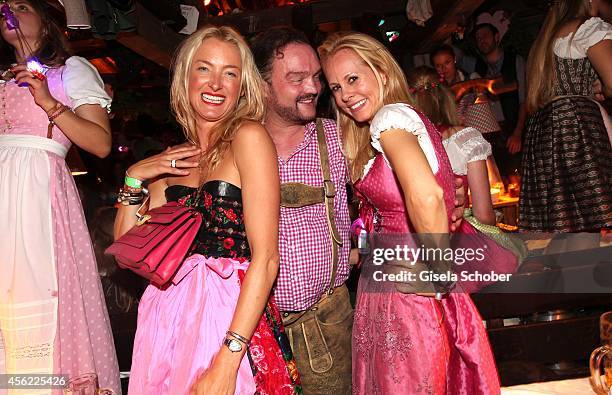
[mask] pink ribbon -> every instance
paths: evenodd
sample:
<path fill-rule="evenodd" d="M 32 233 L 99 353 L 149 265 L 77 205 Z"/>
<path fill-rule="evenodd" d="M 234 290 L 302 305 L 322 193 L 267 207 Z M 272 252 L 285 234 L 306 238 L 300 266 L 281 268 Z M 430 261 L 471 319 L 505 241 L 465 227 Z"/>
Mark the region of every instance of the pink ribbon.
<path fill-rule="evenodd" d="M 230 277 L 236 269 L 246 270 L 248 268 L 248 264 L 240 262 L 231 258 L 220 257 L 222 258 L 206 257 L 198 254 L 194 254 L 185 260 L 172 280 L 173 284 L 177 285 L 179 283 L 194 269 L 204 260 L 209 269 L 210 269 L 222 278 L 226 279 Z"/>

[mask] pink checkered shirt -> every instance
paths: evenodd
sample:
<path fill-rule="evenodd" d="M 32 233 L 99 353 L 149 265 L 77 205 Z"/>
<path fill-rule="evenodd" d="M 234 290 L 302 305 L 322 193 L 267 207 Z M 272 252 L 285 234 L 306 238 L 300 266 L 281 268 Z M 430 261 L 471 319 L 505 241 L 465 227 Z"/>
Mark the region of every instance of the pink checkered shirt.
<path fill-rule="evenodd" d="M 281 207 L 279 241 L 280 259 L 280 270 L 274 293 L 275 299 L 281 311 L 302 311 L 315 304 L 327 290 L 331 280 L 332 258 L 331 241 L 324 202 L 299 208 L 289 208 Z M 344 244 L 340 249 L 339 260 L 335 286 L 340 286 L 347 280 L 349 273 L 348 257 L 350 249 L 349 231 L 350 223 L 347 201 L 346 185 L 349 180 L 347 166 L 341 151 L 335 122 L 324 118 L 323 122 L 328 147 L 331 177 L 336 189 L 334 200 L 335 223 Z M 323 186 L 315 122 L 305 125 L 305 137 L 294 153 L 285 161 L 278 159 L 281 183 L 298 182 L 317 187 Z"/>

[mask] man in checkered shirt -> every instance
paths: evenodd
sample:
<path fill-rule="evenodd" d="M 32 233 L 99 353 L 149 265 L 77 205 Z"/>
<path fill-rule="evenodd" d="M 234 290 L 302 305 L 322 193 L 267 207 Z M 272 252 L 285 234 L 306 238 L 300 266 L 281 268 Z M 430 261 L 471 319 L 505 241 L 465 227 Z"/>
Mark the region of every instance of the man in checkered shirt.
<path fill-rule="evenodd" d="M 335 187 L 334 208 L 335 225 L 342 239 L 333 293 L 328 295 L 332 272 L 332 248 L 325 203 L 319 203 L 297 208 L 281 207 L 279 234 L 280 269 L 274 293 L 275 300 L 283 314 L 285 325 L 297 363 L 305 394 L 351 394 L 351 333 L 353 313 L 345 283 L 349 275 L 350 227 L 346 186 L 349 181 L 346 163 L 341 151 L 335 120 L 324 119 L 323 124 L 328 148 L 330 173 Z M 251 45 L 257 65 L 266 83 L 267 109 L 265 125 L 276 146 L 281 183 L 296 182 L 322 188 L 323 182 L 315 122 L 317 101 L 322 89 L 322 72 L 318 57 L 303 33 L 289 28 L 273 28 L 258 37 Z M 291 317 L 299 317 L 294 322 L 290 322 Z"/>
<path fill-rule="evenodd" d="M 345 283 L 349 274 L 350 240 L 349 236 L 350 222 L 347 200 L 347 185 L 350 181 L 348 170 L 341 149 L 335 120 L 324 119 L 323 123 L 328 150 L 331 178 L 335 187 L 334 210 L 335 224 L 342 240 L 333 293 L 328 294 L 332 273 L 332 249 L 325 204 L 319 203 L 297 208 L 281 207 L 279 234 L 280 269 L 274 293 L 275 300 L 281 311 L 301 377 L 304 394 L 351 394 L 351 336 L 353 313 Z M 295 182 L 317 187 L 324 187 L 316 131 L 316 113 L 317 101 L 322 90 L 322 70 L 316 53 L 303 33 L 291 28 L 272 28 L 258 36 L 251 45 L 256 64 L 265 82 L 267 105 L 265 126 L 276 146 L 281 183 Z M 456 206 L 451 227 L 453 231 L 461 222 L 464 200 L 462 182 L 458 178 Z"/>

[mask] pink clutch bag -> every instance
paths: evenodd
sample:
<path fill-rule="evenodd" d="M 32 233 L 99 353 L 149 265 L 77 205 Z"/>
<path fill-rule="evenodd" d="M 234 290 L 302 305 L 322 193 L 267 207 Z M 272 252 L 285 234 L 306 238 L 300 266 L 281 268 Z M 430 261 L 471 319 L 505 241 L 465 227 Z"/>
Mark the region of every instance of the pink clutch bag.
<path fill-rule="evenodd" d="M 111 245 L 104 253 L 114 255 L 120 267 L 129 269 L 147 279 L 156 286 L 161 287 L 170 281 L 177 271 L 188 253 L 199 230 L 202 222 L 201 214 L 192 207 L 181 206 L 175 202 L 171 202 L 151 210 L 131 229 Z"/>

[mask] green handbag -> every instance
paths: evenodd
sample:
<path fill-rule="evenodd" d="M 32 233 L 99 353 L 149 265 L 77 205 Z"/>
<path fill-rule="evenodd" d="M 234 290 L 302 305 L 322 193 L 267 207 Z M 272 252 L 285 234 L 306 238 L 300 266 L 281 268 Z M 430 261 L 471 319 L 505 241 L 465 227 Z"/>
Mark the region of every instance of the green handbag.
<path fill-rule="evenodd" d="M 474 216 L 471 208 L 464 208 L 464 219 L 480 232 L 486 235 L 502 247 L 512 252 L 518 259 L 518 266 L 528 255 L 528 251 L 526 245 L 523 240 L 519 239 L 518 237 L 514 237 L 502 231 L 499 227 L 491 225 L 483 224 L 477 220 Z"/>

